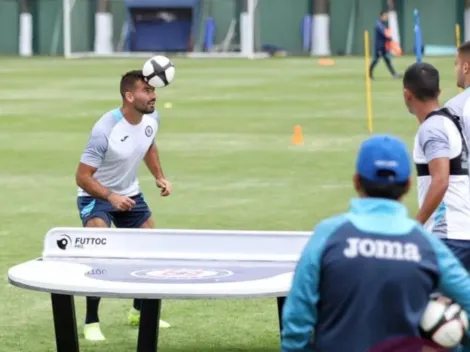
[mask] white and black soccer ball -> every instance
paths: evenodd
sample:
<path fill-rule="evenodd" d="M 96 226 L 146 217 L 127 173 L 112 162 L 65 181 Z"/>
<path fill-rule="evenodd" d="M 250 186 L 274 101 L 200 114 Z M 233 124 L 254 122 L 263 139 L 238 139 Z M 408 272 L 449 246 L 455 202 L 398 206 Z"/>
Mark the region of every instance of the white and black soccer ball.
<path fill-rule="evenodd" d="M 469 323 L 467 315 L 458 304 L 441 296 L 439 297 L 432 297 L 427 306 L 420 323 L 420 330 L 423 338 L 432 340 L 437 344 L 445 348 L 453 348 L 459 345 L 465 335 Z"/>
<path fill-rule="evenodd" d="M 172 62 L 166 57 L 162 55 L 156 55 L 147 60 L 143 65 L 142 72 L 148 84 L 154 87 L 159 88 L 165 87 L 169 85 L 173 80 L 175 75 L 175 68 Z"/>

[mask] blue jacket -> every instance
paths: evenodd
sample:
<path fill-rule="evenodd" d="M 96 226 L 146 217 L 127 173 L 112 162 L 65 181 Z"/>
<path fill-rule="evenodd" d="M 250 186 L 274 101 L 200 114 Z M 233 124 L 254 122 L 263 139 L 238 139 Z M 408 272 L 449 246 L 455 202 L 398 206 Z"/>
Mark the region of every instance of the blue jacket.
<path fill-rule="evenodd" d="M 385 46 L 386 42 L 391 40 L 386 34 L 385 32 L 386 28 L 385 23 L 381 21 L 383 20 L 378 19 L 376 23 L 375 28 L 375 48 L 378 49 L 385 49 Z"/>
<path fill-rule="evenodd" d="M 364 352 L 386 340 L 419 337 L 419 322 L 429 301 L 429 295 L 437 290 L 458 303 L 470 315 L 470 276 L 440 239 L 426 232 L 419 223 L 409 217 L 406 207 L 398 202 L 381 199 L 366 198 L 352 200 L 349 212 L 325 220 L 320 223 L 304 248 L 295 271 L 291 288 L 283 309 L 282 352 L 302 351 L 329 352 Z M 470 344 L 463 351 L 470 351 Z"/>

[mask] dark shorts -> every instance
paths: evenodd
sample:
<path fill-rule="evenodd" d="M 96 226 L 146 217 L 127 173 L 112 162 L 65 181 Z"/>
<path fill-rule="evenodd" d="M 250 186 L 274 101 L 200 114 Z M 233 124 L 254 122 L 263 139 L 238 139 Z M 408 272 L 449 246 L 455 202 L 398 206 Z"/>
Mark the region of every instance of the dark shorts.
<path fill-rule="evenodd" d="M 442 240 L 453 253 L 460 261 L 465 268 L 470 272 L 470 241 L 464 240 L 442 239 Z"/>
<path fill-rule="evenodd" d="M 77 198 L 77 204 L 80 217 L 83 225 L 83 227 L 90 218 L 102 218 L 108 225 L 110 228 L 112 223 L 118 228 L 139 228 L 145 221 L 151 217 L 151 212 L 141 193 L 130 198 L 134 200 L 136 204 L 130 211 L 116 211 L 110 202 L 92 197 L 88 196 L 82 196 Z"/>

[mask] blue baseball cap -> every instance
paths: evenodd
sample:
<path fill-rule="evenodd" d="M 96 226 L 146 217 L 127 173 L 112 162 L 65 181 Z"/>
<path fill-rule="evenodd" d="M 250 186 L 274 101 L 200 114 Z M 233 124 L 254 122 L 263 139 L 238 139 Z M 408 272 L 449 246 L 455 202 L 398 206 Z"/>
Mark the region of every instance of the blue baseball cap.
<path fill-rule="evenodd" d="M 356 162 L 356 172 L 362 177 L 370 181 L 389 184 L 406 182 L 411 177 L 411 161 L 405 143 L 398 138 L 391 135 L 374 135 L 363 142 L 360 148 Z"/>

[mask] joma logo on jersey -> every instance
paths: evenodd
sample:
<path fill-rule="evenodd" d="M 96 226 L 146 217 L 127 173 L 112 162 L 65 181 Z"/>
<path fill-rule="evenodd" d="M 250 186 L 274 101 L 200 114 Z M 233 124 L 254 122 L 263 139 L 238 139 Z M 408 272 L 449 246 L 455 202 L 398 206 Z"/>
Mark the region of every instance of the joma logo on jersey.
<path fill-rule="evenodd" d="M 398 241 L 377 240 L 357 238 L 347 238 L 348 247 L 344 249 L 343 254 L 348 258 L 364 257 L 369 258 L 383 259 L 420 262 L 421 256 L 418 246 L 412 243 L 402 243 Z"/>

